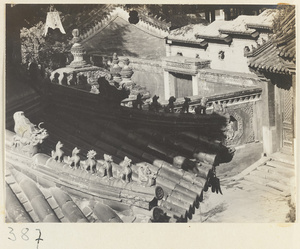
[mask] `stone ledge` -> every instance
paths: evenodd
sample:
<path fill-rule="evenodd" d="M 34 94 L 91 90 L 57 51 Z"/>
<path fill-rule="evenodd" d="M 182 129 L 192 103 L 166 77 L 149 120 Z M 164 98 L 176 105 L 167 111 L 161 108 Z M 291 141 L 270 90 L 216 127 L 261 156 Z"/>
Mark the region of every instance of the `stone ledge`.
<path fill-rule="evenodd" d="M 226 180 L 232 181 L 236 181 L 241 180 L 247 175 L 254 170 L 255 170 L 260 166 L 269 160 L 271 159 L 268 157 L 262 157 L 262 158 L 258 160 L 258 161 L 253 164 L 237 175 L 232 177 Z"/>

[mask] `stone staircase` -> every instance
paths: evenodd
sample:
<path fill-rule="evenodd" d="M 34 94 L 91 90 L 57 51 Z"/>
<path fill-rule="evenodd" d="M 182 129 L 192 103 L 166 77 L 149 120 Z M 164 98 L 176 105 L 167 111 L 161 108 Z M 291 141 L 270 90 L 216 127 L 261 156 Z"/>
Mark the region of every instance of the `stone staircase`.
<path fill-rule="evenodd" d="M 279 196 L 285 197 L 290 196 L 292 192 L 292 188 L 294 185 L 293 181 L 295 174 L 294 160 L 292 155 L 285 154 L 281 152 L 273 153 L 270 157 L 264 157 L 232 179 L 234 181 L 228 182 L 223 182 L 227 185 L 234 184 L 237 188 L 244 189 L 249 191 L 253 190 L 259 190 L 268 194 L 273 194 Z"/>

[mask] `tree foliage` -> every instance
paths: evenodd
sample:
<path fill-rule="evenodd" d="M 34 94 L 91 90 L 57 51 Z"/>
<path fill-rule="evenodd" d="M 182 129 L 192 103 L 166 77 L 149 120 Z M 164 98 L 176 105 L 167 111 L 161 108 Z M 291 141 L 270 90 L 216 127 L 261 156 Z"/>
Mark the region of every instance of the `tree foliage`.
<path fill-rule="evenodd" d="M 43 63 L 46 68 L 51 71 L 59 67 L 64 66 L 64 54 L 66 51 L 67 43 L 63 39 L 61 34 L 58 29 L 54 30 L 49 30 L 47 37 L 43 36 L 45 25 L 41 20 L 40 22 L 36 24 L 30 28 L 23 27 L 20 32 L 21 43 L 22 63 L 24 64 L 32 62 Z"/>

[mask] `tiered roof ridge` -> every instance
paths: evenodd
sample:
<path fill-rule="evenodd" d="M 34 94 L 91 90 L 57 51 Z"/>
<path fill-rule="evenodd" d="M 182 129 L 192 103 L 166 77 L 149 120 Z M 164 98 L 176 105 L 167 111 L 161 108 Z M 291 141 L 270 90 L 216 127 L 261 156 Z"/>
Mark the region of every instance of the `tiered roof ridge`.
<path fill-rule="evenodd" d="M 118 17 L 128 20 L 129 16 L 128 12 L 125 8 L 121 6 L 106 8 L 111 10 L 110 12 L 105 14 L 102 18 L 93 17 L 93 16 L 89 18 L 89 24 L 83 29 L 81 33 L 82 33 L 80 37 L 82 40 L 91 38 L 94 35 L 100 31 L 108 25 Z M 139 13 L 139 21 L 135 26 L 147 32 L 163 37 L 168 34 L 169 28 L 172 25 L 164 20 L 161 20 L 161 18 L 156 16 L 152 16 L 141 13 Z"/>

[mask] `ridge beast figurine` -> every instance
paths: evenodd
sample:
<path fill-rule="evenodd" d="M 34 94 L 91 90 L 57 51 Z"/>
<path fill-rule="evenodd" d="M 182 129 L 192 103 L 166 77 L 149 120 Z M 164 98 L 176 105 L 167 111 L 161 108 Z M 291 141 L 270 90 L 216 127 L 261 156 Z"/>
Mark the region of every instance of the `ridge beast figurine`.
<path fill-rule="evenodd" d="M 19 111 L 19 112 L 14 113 L 13 118 L 15 123 L 14 128 L 15 133 L 16 133 L 13 138 L 12 145 L 13 148 L 19 150 L 24 154 L 31 156 L 32 156 L 38 152 L 38 147 L 43 141 L 43 140 L 47 138 L 48 136 L 47 130 L 41 127 L 42 122 L 37 126 L 31 123 L 28 118 L 26 118 L 23 111 Z"/>

